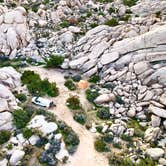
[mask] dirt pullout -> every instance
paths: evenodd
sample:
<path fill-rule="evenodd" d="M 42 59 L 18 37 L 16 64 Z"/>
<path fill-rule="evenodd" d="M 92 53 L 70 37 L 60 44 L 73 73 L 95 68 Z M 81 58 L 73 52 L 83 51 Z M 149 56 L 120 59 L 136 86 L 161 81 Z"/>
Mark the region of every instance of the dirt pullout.
<path fill-rule="evenodd" d="M 56 82 L 60 92 L 59 96 L 53 99 L 55 102 L 57 106 L 52 110 L 48 110 L 51 112 L 55 114 L 60 119 L 64 121 L 70 126 L 72 127 L 74 131 L 78 134 L 80 141 L 77 151 L 70 159 L 70 163 L 64 164 L 67 166 L 108 166 L 108 159 L 104 156 L 96 151 L 94 148 L 94 139 L 95 141 L 94 135 L 87 130 L 81 125 L 74 121 L 73 118 L 71 111 L 66 107 L 66 102 L 67 98 L 71 95 L 75 95 L 79 96 L 81 103 L 82 103 L 88 107 L 88 103 L 85 98 L 84 92 L 79 90 L 74 92 L 69 91 L 64 85 L 64 81 L 65 81 L 63 72 L 58 70 L 54 70 L 52 69 L 50 70 L 39 67 L 31 67 L 26 69 L 31 70 L 32 70 L 39 74 L 41 74 L 40 75 L 42 79 L 47 78 L 48 78 L 50 82 Z"/>

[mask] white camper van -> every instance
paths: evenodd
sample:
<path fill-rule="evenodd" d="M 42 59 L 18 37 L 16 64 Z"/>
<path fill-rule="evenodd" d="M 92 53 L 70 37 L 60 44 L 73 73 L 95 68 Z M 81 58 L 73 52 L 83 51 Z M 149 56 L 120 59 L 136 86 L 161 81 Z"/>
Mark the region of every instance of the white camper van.
<path fill-rule="evenodd" d="M 49 108 L 49 107 L 54 106 L 54 105 L 53 101 L 40 97 L 33 97 L 32 99 L 32 103 L 36 104 L 36 105 Z"/>

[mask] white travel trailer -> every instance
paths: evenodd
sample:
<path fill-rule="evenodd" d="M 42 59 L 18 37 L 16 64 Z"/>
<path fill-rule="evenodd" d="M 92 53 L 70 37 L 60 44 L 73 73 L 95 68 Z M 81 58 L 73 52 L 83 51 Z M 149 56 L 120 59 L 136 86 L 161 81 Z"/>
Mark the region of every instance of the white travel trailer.
<path fill-rule="evenodd" d="M 40 97 L 33 97 L 32 99 L 32 103 L 36 104 L 36 105 L 49 108 L 49 107 L 54 106 L 54 105 L 53 101 Z"/>

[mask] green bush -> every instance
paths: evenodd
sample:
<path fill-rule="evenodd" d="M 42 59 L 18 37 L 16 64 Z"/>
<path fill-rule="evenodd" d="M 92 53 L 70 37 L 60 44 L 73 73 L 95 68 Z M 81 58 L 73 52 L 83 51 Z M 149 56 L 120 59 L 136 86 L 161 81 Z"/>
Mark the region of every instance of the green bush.
<path fill-rule="evenodd" d="M 134 165 L 129 158 L 125 158 L 122 156 L 117 155 L 113 154 L 111 154 L 111 156 L 109 158 L 109 165 L 112 166 L 134 166 Z"/>
<path fill-rule="evenodd" d="M 0 132 L 0 145 L 5 143 L 10 139 L 11 135 L 10 131 L 2 130 Z"/>
<path fill-rule="evenodd" d="M 125 21 L 128 22 L 131 17 L 131 15 L 129 14 L 127 14 L 121 17 L 120 18 L 121 21 Z"/>
<path fill-rule="evenodd" d="M 122 134 L 121 137 L 121 139 L 128 142 L 132 142 L 133 141 L 131 136 L 125 135 L 127 134 Z"/>
<path fill-rule="evenodd" d="M 20 94 L 16 94 L 15 96 L 19 101 L 24 102 L 28 99 L 27 98 L 25 94 L 21 93 Z"/>
<path fill-rule="evenodd" d="M 94 101 L 99 95 L 98 91 L 94 89 L 95 90 L 87 89 L 85 93 L 86 93 L 86 97 L 88 101 L 93 103 Z"/>
<path fill-rule="evenodd" d="M 103 107 L 99 109 L 97 113 L 97 117 L 98 117 L 103 120 L 107 120 L 110 119 L 110 115 L 109 108 Z"/>
<path fill-rule="evenodd" d="M 68 98 L 66 102 L 68 107 L 73 110 L 76 110 L 81 109 L 80 102 L 79 98 L 77 96 L 73 96 L 69 98 Z"/>
<path fill-rule="evenodd" d="M 130 7 L 136 5 L 136 2 L 139 0 L 123 0 L 123 4 Z"/>
<path fill-rule="evenodd" d="M 22 131 L 22 133 L 24 137 L 24 138 L 29 139 L 33 134 L 32 130 L 28 128 L 24 128 Z"/>
<path fill-rule="evenodd" d="M 124 104 L 126 103 L 122 100 L 121 96 L 116 96 L 116 102 L 120 104 Z"/>
<path fill-rule="evenodd" d="M 72 154 L 75 152 L 80 142 L 79 138 L 75 132 L 73 131 L 71 127 L 67 126 L 64 122 L 60 121 L 58 121 L 58 127 L 63 136 L 65 144 L 69 153 Z"/>
<path fill-rule="evenodd" d="M 76 86 L 72 80 L 68 79 L 69 80 L 66 80 L 64 84 L 68 89 L 72 91 L 76 90 Z"/>
<path fill-rule="evenodd" d="M 78 82 L 83 78 L 81 76 L 77 74 L 78 75 L 74 75 L 72 78 L 72 79 L 74 82 Z"/>
<path fill-rule="evenodd" d="M 100 81 L 100 77 L 97 75 L 93 75 L 93 77 L 92 75 L 88 81 L 92 83 L 96 83 Z"/>
<path fill-rule="evenodd" d="M 158 163 L 154 161 L 149 157 L 145 157 L 147 158 L 142 158 L 138 164 L 135 164 L 135 166 L 156 166 L 157 164 Z"/>
<path fill-rule="evenodd" d="M 82 113 L 76 113 L 74 116 L 74 120 L 83 125 L 84 125 L 86 121 L 86 117 L 87 118 L 85 113 L 81 112 Z"/>
<path fill-rule="evenodd" d="M 102 140 L 101 139 L 97 139 L 94 144 L 96 151 L 101 152 L 105 152 L 109 151 L 107 144 Z"/>
<path fill-rule="evenodd" d="M 46 59 L 46 67 L 51 68 L 55 68 L 60 66 L 64 61 L 64 57 L 57 55 L 52 55 L 48 58 L 50 59 Z"/>
<path fill-rule="evenodd" d="M 106 135 L 102 136 L 102 140 L 107 143 L 112 143 L 114 136 L 111 134 L 104 134 Z"/>
<path fill-rule="evenodd" d="M 122 147 L 120 143 L 113 143 L 113 147 L 118 149 L 122 149 Z"/>
<path fill-rule="evenodd" d="M 144 137 L 144 133 L 145 129 L 141 126 L 137 120 L 133 119 L 129 121 L 128 122 L 127 124 L 128 128 L 134 128 L 134 136 L 137 137 L 142 137 L 143 138 Z"/>
<path fill-rule="evenodd" d="M 105 25 L 112 26 L 117 26 L 119 24 L 117 20 L 118 19 L 112 18 L 111 20 L 107 20 L 105 23 Z"/>
<path fill-rule="evenodd" d="M 30 117 L 26 111 L 22 110 L 15 110 L 13 113 L 13 122 L 15 126 L 19 129 L 24 128 L 30 120 Z"/>
<path fill-rule="evenodd" d="M 40 76 L 37 74 L 33 72 L 35 71 L 24 71 L 24 72 L 21 77 L 21 80 L 23 84 L 27 85 L 27 87 L 30 93 L 33 95 L 43 96 L 46 95 L 53 97 L 57 96 L 59 95 L 59 91 L 57 87 L 56 88 L 56 83 L 50 83 L 48 80 L 48 79 L 41 80 Z"/>
<path fill-rule="evenodd" d="M 110 7 L 108 11 L 109 13 L 110 14 L 115 13 L 116 10 L 114 9 L 116 8 Z"/>
<path fill-rule="evenodd" d="M 63 20 L 59 25 L 60 27 L 65 28 L 69 27 L 70 25 L 69 21 L 65 20 Z"/>
<path fill-rule="evenodd" d="M 94 28 L 98 26 L 98 24 L 94 22 L 95 23 L 91 23 L 89 26 L 92 28 Z"/>

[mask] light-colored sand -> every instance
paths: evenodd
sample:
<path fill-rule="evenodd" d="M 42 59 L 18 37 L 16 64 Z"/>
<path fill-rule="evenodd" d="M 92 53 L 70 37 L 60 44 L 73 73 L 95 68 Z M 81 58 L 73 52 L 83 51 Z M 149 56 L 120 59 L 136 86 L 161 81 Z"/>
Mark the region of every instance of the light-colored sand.
<path fill-rule="evenodd" d="M 39 74 L 40 74 L 41 78 L 47 78 L 52 82 L 56 82 L 58 87 L 60 91 L 60 95 L 58 97 L 54 98 L 54 100 L 57 106 L 52 110 L 48 110 L 50 111 L 56 115 L 60 119 L 64 121 L 70 126 L 72 127 L 74 131 L 78 134 L 80 141 L 77 151 L 71 158 L 70 163 L 64 164 L 67 166 L 108 166 L 108 159 L 100 153 L 96 152 L 94 148 L 94 135 L 87 130 L 81 125 L 74 121 L 73 118 L 72 114 L 65 104 L 66 104 L 66 99 L 71 95 L 75 95 L 79 96 L 80 99 L 82 104 L 88 108 L 89 104 L 86 100 L 83 91 L 79 91 L 73 92 L 69 91 L 64 85 L 64 74 L 59 71 L 55 70 L 50 70 L 39 67 L 30 67 L 29 70 L 32 70 Z"/>

